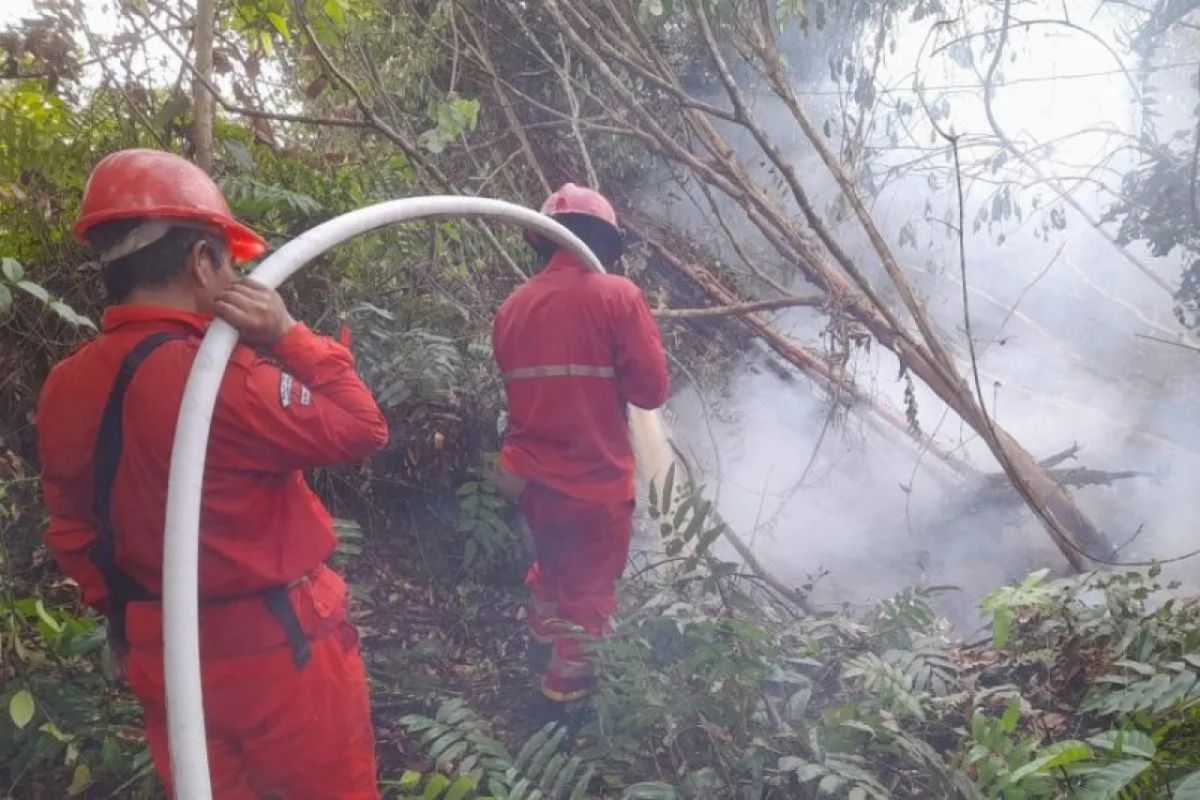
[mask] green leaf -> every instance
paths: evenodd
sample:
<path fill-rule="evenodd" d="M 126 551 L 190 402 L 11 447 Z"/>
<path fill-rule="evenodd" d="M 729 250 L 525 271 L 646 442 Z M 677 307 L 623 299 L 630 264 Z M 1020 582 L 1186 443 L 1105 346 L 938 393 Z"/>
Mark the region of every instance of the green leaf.
<path fill-rule="evenodd" d="M 1171 797 L 1175 800 L 1200 800 L 1200 771 L 1196 771 L 1185 777 L 1172 785 Z"/>
<path fill-rule="evenodd" d="M 993 632 L 994 646 L 997 650 L 1001 650 L 1006 646 L 1014 617 L 1012 609 L 997 609 L 994 613 L 994 621 Z"/>
<path fill-rule="evenodd" d="M 660 508 L 664 515 L 669 512 L 673 502 L 674 485 L 675 475 L 675 465 L 673 461 L 669 466 L 663 479 L 663 486 L 661 494 Z"/>
<path fill-rule="evenodd" d="M 264 13 L 268 20 L 285 41 L 290 39 L 290 31 L 286 19 L 281 15 L 276 12 L 268 11 Z"/>
<path fill-rule="evenodd" d="M 9 707 L 10 716 L 14 724 L 20 729 L 24 729 L 32 719 L 37 705 L 32 695 L 26 690 L 20 690 L 10 698 Z"/>
<path fill-rule="evenodd" d="M 1005 782 L 1004 786 L 1016 786 L 1027 777 L 1080 761 L 1092 758 L 1092 750 L 1085 743 L 1071 741 L 1061 743 L 1049 749 L 1054 751 L 1033 760 L 1009 774 Z"/>
<path fill-rule="evenodd" d="M 410 770 L 406 770 L 395 784 L 399 788 L 407 790 L 411 790 L 417 788 L 421 783 L 423 776 L 421 772 Z"/>
<path fill-rule="evenodd" d="M 5 256 L 0 263 L 0 269 L 7 280 L 15 284 L 19 282 L 24 278 L 25 272 L 23 266 L 16 260 Z"/>
<path fill-rule="evenodd" d="M 111 772 L 116 772 L 121 768 L 122 760 L 122 750 L 117 740 L 111 736 L 106 736 L 103 741 L 101 749 L 101 764 L 104 770 Z"/>
<path fill-rule="evenodd" d="M 85 763 L 80 763 L 76 765 L 71 782 L 67 790 L 68 797 L 74 797 L 79 795 L 86 790 L 91 783 L 91 773 L 89 768 Z"/>
<path fill-rule="evenodd" d="M 445 800 L 462 800 L 475 790 L 478 784 L 478 778 L 471 776 L 462 776 L 455 781 L 450 787 L 445 796 Z"/>
<path fill-rule="evenodd" d="M 34 297 L 45 303 L 50 302 L 50 296 L 47 290 L 40 285 L 27 280 L 21 280 L 16 283 L 17 287 Z"/>
<path fill-rule="evenodd" d="M 1157 751 L 1157 747 L 1153 739 L 1140 731 L 1131 730 L 1127 731 L 1107 731 L 1087 739 L 1089 743 L 1098 748 L 1112 752 L 1116 756 L 1130 755 L 1153 760 Z"/>
<path fill-rule="evenodd" d="M 39 727 L 39 731 L 48 735 L 55 739 L 61 743 L 71 742 L 75 737 L 62 731 L 52 722 L 47 722 Z"/>
<path fill-rule="evenodd" d="M 52 616 L 49 613 L 45 608 L 42 600 L 38 599 L 35 605 L 35 610 L 38 617 L 44 623 L 55 633 L 60 633 L 64 630 L 62 624 Z"/>
<path fill-rule="evenodd" d="M 12 296 L 11 292 L 7 286 L 0 284 L 0 314 L 6 314 L 11 310 L 12 304 Z"/>
<path fill-rule="evenodd" d="M 1123 789 L 1149 767 L 1151 762 L 1139 759 L 1134 759 L 1107 765 L 1089 773 L 1081 790 L 1075 794 L 1076 800 L 1117 800 Z"/>
<path fill-rule="evenodd" d="M 421 796 L 422 800 L 435 800 L 441 796 L 443 792 L 450 784 L 450 780 L 445 776 L 439 773 L 435 773 L 429 779 L 426 785 L 425 790 Z"/>
<path fill-rule="evenodd" d="M 1011 700 L 1001 720 L 1002 729 L 1007 733 L 1011 733 L 1015 731 L 1019 722 L 1021 713 L 1021 699 L 1019 695 Z"/>
<path fill-rule="evenodd" d="M 347 5 L 345 0 L 327 0 L 323 5 L 323 11 L 336 26 L 341 27 L 345 26 Z"/>

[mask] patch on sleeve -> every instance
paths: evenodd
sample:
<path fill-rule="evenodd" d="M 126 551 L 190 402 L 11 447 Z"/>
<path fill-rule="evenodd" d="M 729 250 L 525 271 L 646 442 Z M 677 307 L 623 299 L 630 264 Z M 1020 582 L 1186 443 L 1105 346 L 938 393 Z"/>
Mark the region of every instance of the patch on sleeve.
<path fill-rule="evenodd" d="M 310 405 L 311 399 L 311 391 L 301 383 L 301 388 L 299 400 L 301 406 L 306 406 Z"/>
<path fill-rule="evenodd" d="M 280 403 L 283 408 L 288 408 L 291 404 L 291 392 L 294 381 L 293 376 L 282 371 L 280 385 Z"/>

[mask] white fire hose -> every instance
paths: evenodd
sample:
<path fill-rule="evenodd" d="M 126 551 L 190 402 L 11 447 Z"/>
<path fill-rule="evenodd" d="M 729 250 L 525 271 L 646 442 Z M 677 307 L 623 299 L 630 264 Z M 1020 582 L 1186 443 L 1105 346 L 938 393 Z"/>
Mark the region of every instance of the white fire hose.
<path fill-rule="evenodd" d="M 210 428 L 218 390 L 239 335 L 225 321 L 217 320 L 209 327 L 188 378 L 180 408 L 170 465 L 163 560 L 164 654 L 169 746 L 175 794 L 179 800 L 211 800 L 212 794 L 206 744 L 199 647 L 198 572 L 199 525 L 203 479 Z M 443 217 L 482 217 L 513 223 L 535 232 L 578 254 L 594 270 L 605 272 L 595 255 L 568 229 L 535 211 L 505 201 L 457 196 L 432 196 L 408 198 L 381 203 L 341 215 L 308 231 L 284 245 L 254 270 L 250 277 L 274 289 L 310 261 L 345 240 L 388 224 Z"/>

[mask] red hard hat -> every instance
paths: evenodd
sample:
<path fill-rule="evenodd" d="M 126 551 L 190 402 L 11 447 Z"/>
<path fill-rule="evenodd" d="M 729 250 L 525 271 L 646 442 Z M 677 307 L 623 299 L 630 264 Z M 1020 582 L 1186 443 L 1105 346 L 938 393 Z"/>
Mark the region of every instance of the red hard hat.
<path fill-rule="evenodd" d="M 588 216 L 601 220 L 611 229 L 611 236 L 619 240 L 621 235 L 617 223 L 616 213 L 610 202 L 598 192 L 572 183 L 566 183 L 556 191 L 549 195 L 541 207 L 541 214 L 553 217 L 576 214 Z M 542 237 L 527 230 L 524 235 L 527 242 L 535 246 Z"/>
<path fill-rule="evenodd" d="M 598 192 L 572 183 L 566 183 L 546 199 L 541 209 L 541 213 L 550 216 L 565 214 L 582 214 L 596 217 L 617 228 L 617 218 L 614 208 L 608 200 Z"/>
<path fill-rule="evenodd" d="M 147 149 L 127 149 L 110 154 L 100 161 L 92 171 L 84 191 L 79 218 L 74 227 L 74 235 L 83 244 L 88 230 L 102 222 L 125 219 L 173 219 L 209 223 L 223 232 L 236 262 L 257 258 L 267 250 L 267 244 L 256 232 L 235 219 L 222 192 L 207 174 L 192 162 L 171 153 Z"/>

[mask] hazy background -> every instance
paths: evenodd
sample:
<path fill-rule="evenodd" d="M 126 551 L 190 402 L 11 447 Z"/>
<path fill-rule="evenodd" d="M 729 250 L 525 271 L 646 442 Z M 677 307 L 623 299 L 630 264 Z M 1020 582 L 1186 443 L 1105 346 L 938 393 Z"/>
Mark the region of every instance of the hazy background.
<path fill-rule="evenodd" d="M 1079 443 L 1079 461 L 1062 465 L 1151 472 L 1154 476 L 1072 490 L 1082 506 L 1118 546 L 1142 531 L 1122 552 L 1122 558 L 1168 557 L 1198 547 L 1193 521 L 1200 506 L 1194 476 L 1200 473 L 1200 419 L 1196 407 L 1200 354 L 1138 338 L 1138 333 L 1170 338 L 1182 336 L 1169 295 L 1143 275 L 1015 158 L 989 172 L 979 166 L 1000 151 L 983 112 L 982 79 L 992 58 L 994 37 L 973 37 L 970 48 L 929 55 L 936 45 L 963 33 L 963 26 L 925 42 L 933 19 L 903 26 L 895 52 L 883 57 L 875 86 L 887 105 L 915 108 L 889 129 L 884 108 L 877 108 L 871 142 L 880 149 L 868 160 L 882 188 L 870 207 L 942 332 L 953 344 L 964 374 L 969 374 L 956 238 L 947 224 L 958 221 L 953 168 L 912 87 L 918 68 L 926 102 L 949 113 L 940 123 L 962 136 L 971 314 L 984 394 L 994 418 L 1040 459 Z M 788 382 L 752 359 L 722 387 L 687 388 L 675 397 L 667 417 L 675 440 L 700 466 L 721 512 L 776 572 L 794 581 L 827 568 L 816 597 L 823 603 L 882 597 L 914 582 L 955 584 L 965 589 L 954 602 L 968 608 L 981 593 L 1041 566 L 1062 567 L 1062 557 L 1016 496 L 972 510 L 970 491 L 947 491 L 915 465 L 916 452 L 881 436 L 855 415 L 830 420 L 826 396 L 802 378 Z M 1121 146 L 1144 125 L 1138 93 L 1153 90 L 1161 117 L 1153 121 L 1164 133 L 1194 126 L 1196 55 L 1175 64 L 1161 52 L 1147 82 L 1138 81 L 1136 58 L 1121 51 L 1125 68 L 1096 39 L 1059 26 L 1012 32 L 1001 67 L 994 109 L 1002 128 L 1025 146 L 1058 140 L 1053 150 L 1039 152 L 1040 167 L 1069 186 L 1095 164 L 1073 196 L 1099 217 L 1136 156 Z M 833 49 L 828 36 L 793 32 L 784 45 L 807 110 L 818 125 L 831 119 L 837 144 L 841 100 L 827 63 Z M 756 93 L 755 112 L 793 161 L 822 208 L 837 198 L 836 186 L 783 107 L 764 91 Z M 705 242 L 718 238 L 702 198 L 660 176 L 645 187 L 644 206 Z M 918 382 L 920 426 L 987 473 L 1000 471 L 987 449 Z M 901 408 L 904 388 L 894 356 L 875 345 L 850 363 L 858 381 Z M 821 350 L 824 320 L 809 309 L 776 314 L 776 321 L 793 336 Z M 972 225 L 980 208 L 990 212 L 999 183 L 1031 184 L 1008 198 L 1023 216 Z M 860 266 L 877 275 L 877 259 L 854 219 L 837 230 Z M 1105 7 L 1085 25 L 1108 42 L 1116 43 L 1124 21 L 1121 9 Z M 1179 282 L 1180 258 L 1153 259 L 1137 244 L 1131 248 L 1172 286 Z M 1061 16 L 1061 3 L 1018 3 L 1024 18 Z M 998 25 L 998 14 L 984 12 L 966 23 L 974 32 Z M 1200 578 L 1200 562 L 1192 560 L 1170 570 L 1185 581 Z M 772 254 L 746 224 L 739 228 L 768 265 Z M 754 165 L 762 156 L 743 135 L 741 155 Z M 1051 209 L 1065 213 L 1065 230 L 1052 225 Z M 716 84 L 706 99 L 728 105 Z"/>

